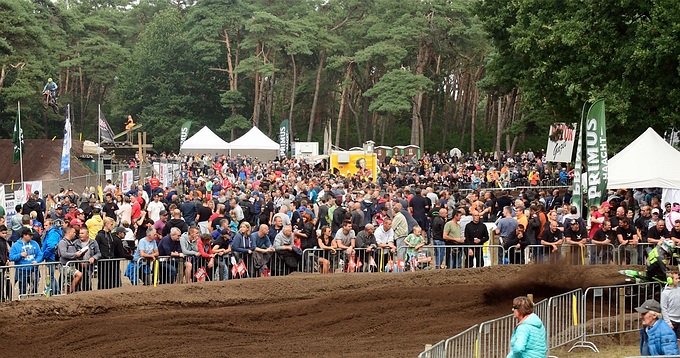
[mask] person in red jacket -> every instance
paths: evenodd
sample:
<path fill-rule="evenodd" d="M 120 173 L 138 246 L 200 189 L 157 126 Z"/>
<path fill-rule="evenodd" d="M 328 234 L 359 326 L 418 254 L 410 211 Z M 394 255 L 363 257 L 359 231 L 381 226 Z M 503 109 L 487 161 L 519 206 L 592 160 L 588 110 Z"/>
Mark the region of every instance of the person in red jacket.
<path fill-rule="evenodd" d="M 212 248 L 212 236 L 209 234 L 204 234 L 200 236 L 200 238 L 197 247 L 200 254 L 199 261 L 198 259 L 197 267 L 204 268 L 205 274 L 205 280 L 212 280 L 212 275 L 214 263 L 214 254 Z"/>

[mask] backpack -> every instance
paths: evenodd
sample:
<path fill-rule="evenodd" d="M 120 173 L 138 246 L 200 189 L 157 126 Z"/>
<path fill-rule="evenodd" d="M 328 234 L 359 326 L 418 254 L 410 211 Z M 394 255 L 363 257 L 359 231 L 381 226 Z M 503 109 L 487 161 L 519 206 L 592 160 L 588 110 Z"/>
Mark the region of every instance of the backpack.
<path fill-rule="evenodd" d="M 252 213 L 250 207 L 242 201 L 238 205 L 241 207 L 244 217 L 243 221 L 246 221 L 250 223 L 252 219 Z"/>

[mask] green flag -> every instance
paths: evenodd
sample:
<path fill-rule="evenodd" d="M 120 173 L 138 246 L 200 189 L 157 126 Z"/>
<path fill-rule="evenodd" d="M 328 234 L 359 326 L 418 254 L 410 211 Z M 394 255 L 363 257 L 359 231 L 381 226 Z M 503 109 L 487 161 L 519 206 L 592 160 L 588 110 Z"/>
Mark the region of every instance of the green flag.
<path fill-rule="evenodd" d="M 185 141 L 188 137 L 189 132 L 192 121 L 185 121 L 182 125 L 181 129 L 180 138 L 180 149 Z"/>
<path fill-rule="evenodd" d="M 605 110 L 604 100 L 602 99 L 593 103 L 588 112 L 586 119 L 585 130 L 587 174 L 588 202 L 589 206 L 598 206 L 607 199 L 608 169 L 607 146 L 606 133 Z"/>
<path fill-rule="evenodd" d="M 13 137 L 14 148 L 13 159 L 14 164 L 18 163 L 23 155 L 24 140 L 23 136 L 23 132 L 20 125 L 20 111 L 17 112 L 17 117 L 15 121 Z"/>

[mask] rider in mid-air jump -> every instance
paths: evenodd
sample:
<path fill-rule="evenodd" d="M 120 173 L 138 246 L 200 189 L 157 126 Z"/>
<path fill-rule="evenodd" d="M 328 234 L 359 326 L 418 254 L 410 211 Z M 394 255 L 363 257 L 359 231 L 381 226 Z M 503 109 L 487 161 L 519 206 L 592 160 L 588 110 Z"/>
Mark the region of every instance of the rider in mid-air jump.
<path fill-rule="evenodd" d="M 55 101 L 57 100 L 56 91 L 58 88 L 57 84 L 55 82 L 54 83 L 52 78 L 48 78 L 47 82 L 44 87 L 43 90 L 43 94 L 44 92 L 49 91 L 51 96 Z"/>

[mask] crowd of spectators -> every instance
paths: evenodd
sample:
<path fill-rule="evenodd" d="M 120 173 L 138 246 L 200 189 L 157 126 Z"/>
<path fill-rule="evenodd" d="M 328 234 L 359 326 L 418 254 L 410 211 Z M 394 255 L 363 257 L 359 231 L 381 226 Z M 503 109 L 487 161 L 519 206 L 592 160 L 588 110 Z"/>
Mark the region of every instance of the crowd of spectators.
<path fill-rule="evenodd" d="M 154 260 L 158 260 L 161 271 L 160 283 L 286 274 L 306 266 L 326 274 L 338 269 L 357 271 L 402 270 L 406 268 L 450 268 L 483 266 L 481 246 L 491 239 L 485 223 L 497 222 L 495 233 L 504 249 L 509 251 L 509 263 L 524 263 L 528 244 L 547 247 L 534 257 L 548 256 L 563 244 L 581 248 L 587 243 L 632 247 L 639 242 L 654 242 L 664 235 L 680 241 L 676 225 L 680 229 L 680 205 L 660 207 L 658 191 L 643 190 L 613 192 L 603 206 L 591 208 L 592 220 L 581 219 L 571 201 L 571 190 L 553 186 L 569 183 L 571 172 L 567 167 L 545 163 L 540 154 L 528 152 L 495 156 L 477 152 L 456 157 L 445 153 L 426 154 L 421 158 L 385 157 L 376 179 L 358 175 L 343 177 L 326 169 L 324 163 L 308 163 L 297 158 L 263 163 L 252 157 L 209 155 L 162 155 L 149 159 L 168 162 L 179 161 L 182 167 L 169 186 L 154 175 L 126 193 L 110 180 L 104 185 L 102 199 L 92 189 L 79 195 L 69 188 L 42 198 L 32 193 L 25 204 L 16 206 L 17 214 L 8 222 L 0 221 L 0 255 L 0 261 L 17 265 L 47 262 L 82 260 L 90 264 L 63 271 L 67 284 L 57 284 L 50 272 L 51 292 L 58 293 L 58 285 L 72 291 L 74 286 L 91 288 L 88 278 L 98 270 L 98 289 L 120 287 L 122 278 L 112 259 L 129 259 L 143 264 L 129 266 L 124 274 L 134 283 L 149 284 Z M 600 248 L 588 257 L 613 261 L 611 250 Z M 627 263 L 637 263 L 637 249 L 625 250 Z M 20 291 L 27 292 L 30 275 L 23 274 Z M 666 217 L 666 232 L 654 223 Z M 442 246 L 431 251 L 422 248 L 426 245 Z M 302 257 L 307 249 L 313 249 L 313 254 Z M 541 188 L 548 183 L 554 188 Z"/>

